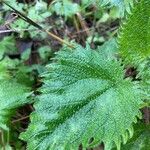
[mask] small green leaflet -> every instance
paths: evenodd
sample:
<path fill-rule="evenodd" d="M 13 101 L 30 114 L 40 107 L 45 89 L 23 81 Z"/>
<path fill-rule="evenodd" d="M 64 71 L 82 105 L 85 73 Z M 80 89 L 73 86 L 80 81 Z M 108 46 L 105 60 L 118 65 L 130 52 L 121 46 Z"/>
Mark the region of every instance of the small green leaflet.
<path fill-rule="evenodd" d="M 140 109 L 142 102 L 139 89 L 137 84 L 130 81 L 130 79 L 124 79 L 124 72 L 123 67 L 118 61 L 111 59 L 105 59 L 104 55 L 100 55 L 105 51 L 96 52 L 88 47 L 84 49 L 83 47 L 77 45 L 77 48 L 73 50 L 67 50 L 59 51 L 55 59 L 58 61 L 47 66 L 47 70 L 43 76 L 43 80 L 44 84 L 40 90 L 42 94 L 38 98 L 38 100 L 35 105 L 35 112 L 32 113 L 31 118 L 31 123 L 25 133 L 21 134 L 21 139 L 27 141 L 27 150 L 77 150 L 80 144 L 82 144 L 83 148 L 94 147 L 103 142 L 105 145 L 105 150 L 110 150 L 115 145 L 118 150 L 120 149 L 121 142 L 125 143 L 132 136 L 133 132 L 132 124 L 136 122 L 136 118 L 141 116 Z M 91 138 L 95 139 L 90 142 Z"/>

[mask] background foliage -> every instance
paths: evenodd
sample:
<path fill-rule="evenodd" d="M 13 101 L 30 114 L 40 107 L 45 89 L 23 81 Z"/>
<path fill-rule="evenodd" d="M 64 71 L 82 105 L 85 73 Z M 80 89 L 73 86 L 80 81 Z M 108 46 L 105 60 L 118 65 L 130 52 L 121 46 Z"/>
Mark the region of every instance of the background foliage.
<path fill-rule="evenodd" d="M 44 32 L 36 28 L 29 22 L 24 20 L 9 7 L 2 2 L 0 6 L 1 11 L 0 16 L 0 99 L 0 149 L 5 150 L 13 149 L 20 150 L 53 150 L 58 149 L 73 150 L 77 149 L 120 150 L 149 150 L 150 144 L 150 132 L 149 87 L 150 83 L 149 56 L 149 32 L 150 4 L 149 0 L 140 0 L 138 1 L 130 0 L 39 0 L 6 0 L 6 2 L 45 29 L 60 38 L 70 42 L 74 48 L 70 48 Z"/>

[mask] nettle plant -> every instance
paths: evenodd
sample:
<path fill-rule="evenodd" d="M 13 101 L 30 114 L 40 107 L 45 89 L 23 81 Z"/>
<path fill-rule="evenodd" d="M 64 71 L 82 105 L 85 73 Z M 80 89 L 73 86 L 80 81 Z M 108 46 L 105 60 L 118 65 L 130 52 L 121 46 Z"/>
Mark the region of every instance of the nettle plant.
<path fill-rule="evenodd" d="M 114 39 L 107 42 L 96 50 L 92 50 L 87 43 L 86 49 L 79 45 L 74 44 L 74 48 L 63 47 L 57 54 L 53 63 L 47 65 L 45 73 L 41 75 L 43 84 L 38 91 L 40 95 L 36 96 L 36 101 L 34 105 L 35 110 L 31 115 L 31 122 L 26 132 L 25 133 L 21 133 L 20 138 L 27 142 L 27 150 L 77 150 L 80 146 L 82 149 L 93 148 L 103 143 L 105 150 L 117 149 L 142 150 L 149 150 L 150 144 L 150 126 L 142 123 L 142 116 L 141 109 L 145 107 L 149 107 L 150 77 L 150 57 L 150 0 L 138 0 L 132 8 L 130 13 L 127 14 L 126 21 L 123 22 L 118 33 L 117 44 Z M 29 97 L 32 97 L 32 92 L 27 86 L 20 83 L 15 78 L 11 79 L 8 75 L 8 73 L 5 68 L 6 63 L 0 66 L 0 78 L 1 82 L 0 91 L 0 124 L 2 136 L 8 131 L 9 119 L 12 115 L 17 107 L 29 102 Z M 136 77 L 126 76 L 125 72 L 127 67 L 134 67 L 136 70 Z M 132 7 L 133 3 L 130 5 L 128 1 L 124 0 L 124 6 L 127 5 Z M 8 146 L 8 142 L 4 142 L 2 143 Z M 115 3 L 120 2 L 111 0 Z"/>

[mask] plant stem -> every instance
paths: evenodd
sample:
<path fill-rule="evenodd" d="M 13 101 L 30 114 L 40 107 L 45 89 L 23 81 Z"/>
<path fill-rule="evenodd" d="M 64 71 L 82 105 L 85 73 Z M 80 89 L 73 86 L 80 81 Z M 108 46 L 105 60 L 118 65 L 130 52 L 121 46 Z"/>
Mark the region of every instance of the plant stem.
<path fill-rule="evenodd" d="M 46 33 L 55 39 L 64 44 L 71 48 L 73 48 L 75 47 L 66 41 L 62 39 L 54 34 L 47 30 L 44 30 Z"/>

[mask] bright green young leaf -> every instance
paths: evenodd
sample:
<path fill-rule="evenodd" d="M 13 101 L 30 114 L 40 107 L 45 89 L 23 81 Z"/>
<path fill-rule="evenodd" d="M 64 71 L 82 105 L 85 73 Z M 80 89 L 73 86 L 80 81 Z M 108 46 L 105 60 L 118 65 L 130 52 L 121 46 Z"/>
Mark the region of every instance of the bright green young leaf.
<path fill-rule="evenodd" d="M 128 64 L 134 64 L 138 65 L 140 62 L 144 60 L 150 56 L 150 1 L 148 0 L 140 0 L 133 9 L 131 15 L 129 15 L 125 24 L 123 24 L 120 34 L 119 39 L 119 49 L 122 56 Z"/>
<path fill-rule="evenodd" d="M 35 112 L 32 113 L 31 118 L 31 123 L 27 131 L 21 135 L 21 139 L 27 141 L 27 150 L 77 150 L 81 142 L 84 149 L 88 147 L 94 147 L 104 141 L 105 146 L 105 150 L 110 150 L 115 145 L 119 150 L 121 142 L 125 142 L 133 135 L 132 125 L 136 120 L 137 116 L 140 117 L 139 109 L 142 103 L 139 90 L 137 84 L 135 84 L 128 79 L 124 79 L 124 73 L 123 68 L 117 60 L 110 59 L 106 59 L 99 53 L 93 50 L 88 47 L 85 49 L 77 45 L 77 48 L 72 51 L 66 50 L 59 52 L 56 57 L 57 62 L 47 66 L 47 70 L 43 76 L 43 80 L 44 84 L 40 90 L 42 94 L 38 97 L 39 101 L 35 103 Z"/>

